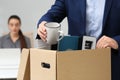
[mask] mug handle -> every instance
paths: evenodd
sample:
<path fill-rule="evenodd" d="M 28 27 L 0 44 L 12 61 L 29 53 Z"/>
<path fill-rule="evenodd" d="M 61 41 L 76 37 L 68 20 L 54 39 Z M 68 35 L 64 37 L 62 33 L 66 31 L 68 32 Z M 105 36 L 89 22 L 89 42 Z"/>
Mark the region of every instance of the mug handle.
<path fill-rule="evenodd" d="M 61 41 L 59 40 L 63 39 L 64 35 L 63 31 L 58 31 L 58 34 L 59 32 L 61 37 L 56 41 Z"/>

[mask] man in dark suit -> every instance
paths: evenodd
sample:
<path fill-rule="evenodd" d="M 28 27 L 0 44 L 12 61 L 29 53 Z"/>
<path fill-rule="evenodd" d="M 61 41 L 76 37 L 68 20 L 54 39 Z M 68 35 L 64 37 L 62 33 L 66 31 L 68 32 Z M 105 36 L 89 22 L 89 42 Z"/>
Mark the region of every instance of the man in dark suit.
<path fill-rule="evenodd" d="M 48 22 L 56 22 L 60 23 L 66 16 L 68 20 L 69 29 L 68 34 L 72 35 L 73 36 L 81 36 L 85 35 L 92 36 L 96 37 L 98 41 L 96 47 L 99 48 L 105 48 L 109 47 L 112 48 L 112 80 L 120 80 L 120 48 L 119 50 L 120 44 L 120 0 L 56 0 L 55 3 L 47 13 L 39 20 L 38 25 L 38 33 L 37 38 L 40 39 L 40 38 L 44 41 L 46 41 L 46 30 L 44 26 L 45 23 Z"/>

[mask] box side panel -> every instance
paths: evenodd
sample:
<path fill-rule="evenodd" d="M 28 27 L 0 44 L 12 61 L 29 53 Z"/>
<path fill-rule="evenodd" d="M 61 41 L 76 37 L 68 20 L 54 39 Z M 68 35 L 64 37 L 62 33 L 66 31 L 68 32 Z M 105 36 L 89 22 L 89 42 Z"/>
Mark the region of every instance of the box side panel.
<path fill-rule="evenodd" d="M 30 60 L 29 49 L 23 49 L 21 57 L 20 66 L 19 67 L 17 80 L 30 80 Z"/>
<path fill-rule="evenodd" d="M 31 80 L 56 80 L 56 51 L 45 50 L 35 49 L 31 49 L 30 51 L 31 53 L 30 54 L 31 68 Z"/>
<path fill-rule="evenodd" d="M 99 49 L 95 50 L 89 50 L 79 51 L 75 51 L 59 52 L 57 55 L 57 80 L 111 80 L 111 56 L 110 49 Z"/>

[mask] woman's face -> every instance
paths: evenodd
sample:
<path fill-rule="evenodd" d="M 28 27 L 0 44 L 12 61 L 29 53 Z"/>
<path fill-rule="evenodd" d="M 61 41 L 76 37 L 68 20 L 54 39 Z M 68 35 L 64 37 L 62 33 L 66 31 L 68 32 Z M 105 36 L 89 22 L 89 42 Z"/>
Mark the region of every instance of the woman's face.
<path fill-rule="evenodd" d="M 11 19 L 10 18 L 8 25 L 10 32 L 10 33 L 17 34 L 19 33 L 20 27 L 21 25 L 19 20 L 17 19 L 13 19 L 15 18 Z"/>

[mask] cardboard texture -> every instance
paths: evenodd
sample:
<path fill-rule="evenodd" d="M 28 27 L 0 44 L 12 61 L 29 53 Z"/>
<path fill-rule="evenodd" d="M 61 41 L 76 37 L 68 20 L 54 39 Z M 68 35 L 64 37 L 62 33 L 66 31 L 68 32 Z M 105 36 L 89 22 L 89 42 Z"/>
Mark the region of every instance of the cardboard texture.
<path fill-rule="evenodd" d="M 65 54 L 62 52 L 60 52 L 57 56 L 57 63 L 58 61 L 57 68 L 57 80 L 111 80 L 111 70 L 110 65 L 111 67 L 110 50 L 108 49 L 102 49 L 98 50 L 93 50 L 77 51 L 69 51 L 65 53 L 67 54 Z"/>
<path fill-rule="evenodd" d="M 22 55 L 26 56 L 23 53 L 26 53 L 26 55 L 27 59 L 23 59 L 26 57 L 22 57 L 21 63 L 20 69 L 19 71 L 18 80 L 111 80 L 111 54 L 110 49 L 103 49 L 91 50 L 87 50 L 69 51 L 63 51 L 63 52 L 47 50 L 35 49 L 30 49 L 30 52 L 29 51 L 23 50 L 23 51 Z M 30 62 L 28 65 L 29 60 L 29 54 L 30 56 Z M 28 77 L 25 79 L 26 75 Z M 24 60 L 27 60 L 28 60 L 28 61 L 25 61 Z M 24 64 L 23 62 L 22 64 L 23 60 L 24 61 Z M 26 62 L 28 64 L 25 64 L 25 63 Z M 23 69 L 26 68 L 27 70 Z M 29 73 L 29 74 L 26 73 L 30 72 Z M 29 65 L 30 67 L 28 67 Z M 30 70 L 28 69 L 30 68 Z M 24 71 L 24 75 L 23 73 Z M 21 78 L 22 77 L 24 78 Z"/>
<path fill-rule="evenodd" d="M 30 51 L 31 53 L 30 54 L 30 58 L 31 66 L 30 64 L 31 68 L 31 80 L 56 80 L 56 66 L 57 68 L 56 61 L 56 51 L 44 50 L 31 49 Z M 50 68 L 46 68 L 42 66 L 45 65 L 46 63 L 46 67 L 48 63 L 48 67 L 50 63 Z"/>
<path fill-rule="evenodd" d="M 30 80 L 30 57 L 29 52 L 30 54 L 29 49 L 23 49 L 21 57 L 20 66 L 19 67 L 17 80 Z"/>

